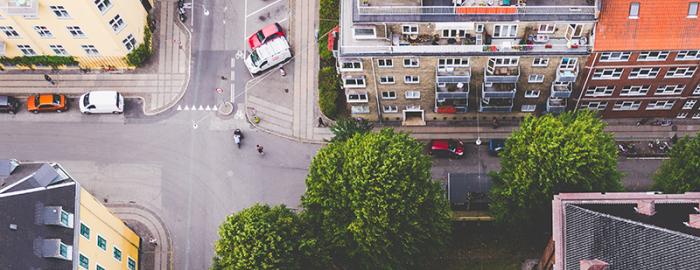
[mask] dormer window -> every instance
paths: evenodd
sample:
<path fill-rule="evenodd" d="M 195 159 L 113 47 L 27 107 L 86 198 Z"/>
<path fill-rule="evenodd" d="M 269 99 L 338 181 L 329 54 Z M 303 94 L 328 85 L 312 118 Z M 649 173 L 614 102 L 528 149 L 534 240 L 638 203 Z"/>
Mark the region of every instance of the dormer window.
<path fill-rule="evenodd" d="M 73 251 L 73 247 L 62 242 L 61 239 L 43 239 L 38 241 L 34 241 L 35 245 L 41 245 L 34 247 L 41 251 L 41 256 L 45 258 L 55 258 L 70 261 L 72 261 Z"/>
<path fill-rule="evenodd" d="M 74 224 L 73 219 L 73 214 L 63 210 L 61 206 L 47 206 L 43 208 L 41 216 L 43 220 L 43 224 L 48 225 L 53 225 L 60 226 L 72 229 Z"/>

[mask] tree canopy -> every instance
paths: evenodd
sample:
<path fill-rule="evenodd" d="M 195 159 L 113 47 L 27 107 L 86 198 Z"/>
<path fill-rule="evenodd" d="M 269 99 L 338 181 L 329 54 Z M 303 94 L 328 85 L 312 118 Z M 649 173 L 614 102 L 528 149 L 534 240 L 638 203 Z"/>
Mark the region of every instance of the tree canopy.
<path fill-rule="evenodd" d="M 331 141 L 334 142 L 341 141 L 345 141 L 357 134 L 366 134 L 372 130 L 372 124 L 366 120 L 358 120 L 350 118 L 344 117 L 337 120 L 330 128 L 331 132 L 335 135 L 334 136 Z"/>
<path fill-rule="evenodd" d="M 611 134 L 604 132 L 606 124 L 589 111 L 582 111 L 577 113 L 567 112 L 558 116 L 546 115 L 539 117 L 528 117 L 506 142 L 505 149 L 500 153 L 501 171 L 492 174 L 494 182 L 491 192 L 491 211 L 498 221 L 526 225 L 539 225 L 548 224 L 551 220 L 551 203 L 553 195 L 563 192 L 618 191 L 623 188 L 620 181 L 621 175 L 617 169 L 617 153 L 616 144 Z"/>
<path fill-rule="evenodd" d="M 423 153 L 423 144 L 402 133 L 385 129 L 378 132 L 352 137 L 343 142 L 332 143 L 320 150 L 312 161 L 306 181 L 307 190 L 302 198 L 303 214 L 318 242 L 336 267 L 343 269 L 419 269 L 422 263 L 429 263 L 443 248 L 450 234 L 449 208 L 442 189 L 430 178 L 431 159 Z"/>
<path fill-rule="evenodd" d="M 685 137 L 679 140 L 672 147 L 669 155 L 670 159 L 664 161 L 659 168 L 653 178 L 654 182 L 654 189 L 659 190 L 665 193 L 682 193 L 692 191 L 700 191 L 700 137 Z"/>
<path fill-rule="evenodd" d="M 299 217 L 289 209 L 283 205 L 273 207 L 257 204 L 234 214 L 228 216 L 219 229 L 220 238 L 215 245 L 215 255 L 212 269 L 216 270 L 223 269 L 241 270 L 252 269 L 301 269 L 301 264 L 304 257 L 301 251 L 302 242 L 301 223 Z"/>

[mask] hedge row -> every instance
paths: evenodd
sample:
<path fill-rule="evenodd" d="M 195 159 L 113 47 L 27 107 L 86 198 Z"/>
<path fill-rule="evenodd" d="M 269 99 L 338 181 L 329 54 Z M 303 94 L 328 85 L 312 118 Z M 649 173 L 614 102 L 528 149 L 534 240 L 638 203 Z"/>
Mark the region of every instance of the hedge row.
<path fill-rule="evenodd" d="M 344 108 L 338 102 L 344 102 L 344 99 L 339 99 L 340 85 L 340 80 L 335 68 L 335 62 L 333 58 L 332 52 L 327 49 L 328 35 L 319 39 L 319 56 L 320 60 L 319 83 L 319 106 L 324 115 L 333 119 L 337 118 L 339 113 L 338 108 Z M 338 24 L 339 12 L 339 0 L 320 0 L 320 27 L 319 32 L 322 36 Z"/>
<path fill-rule="evenodd" d="M 35 66 L 49 66 L 53 68 L 57 68 L 61 66 L 77 66 L 78 62 L 71 56 L 58 56 L 41 55 L 37 56 L 21 56 L 9 58 L 7 57 L 0 57 L 0 63 L 6 66 L 24 66 L 32 68 Z"/>

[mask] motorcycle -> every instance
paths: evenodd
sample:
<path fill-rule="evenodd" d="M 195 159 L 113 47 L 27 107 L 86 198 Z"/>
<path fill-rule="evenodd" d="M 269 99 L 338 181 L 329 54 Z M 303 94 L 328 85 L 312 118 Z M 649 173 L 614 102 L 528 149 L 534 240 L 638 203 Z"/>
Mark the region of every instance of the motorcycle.
<path fill-rule="evenodd" d="M 241 145 L 241 140 L 243 139 L 243 135 L 240 129 L 235 129 L 233 135 L 234 141 L 236 144 L 239 149 Z"/>
<path fill-rule="evenodd" d="M 178 9 L 179 17 L 180 21 L 184 23 L 186 21 L 187 17 L 185 13 L 185 9 L 183 7 L 179 7 Z"/>

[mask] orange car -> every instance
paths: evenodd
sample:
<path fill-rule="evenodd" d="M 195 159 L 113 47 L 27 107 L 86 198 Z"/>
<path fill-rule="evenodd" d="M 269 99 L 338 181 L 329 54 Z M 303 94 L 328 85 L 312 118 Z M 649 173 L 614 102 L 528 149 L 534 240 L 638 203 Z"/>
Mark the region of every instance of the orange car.
<path fill-rule="evenodd" d="M 32 95 L 28 97 L 27 102 L 27 107 L 29 112 L 36 113 L 46 111 L 64 112 L 68 109 L 67 99 L 64 95 L 54 94 L 40 94 L 38 95 Z"/>

